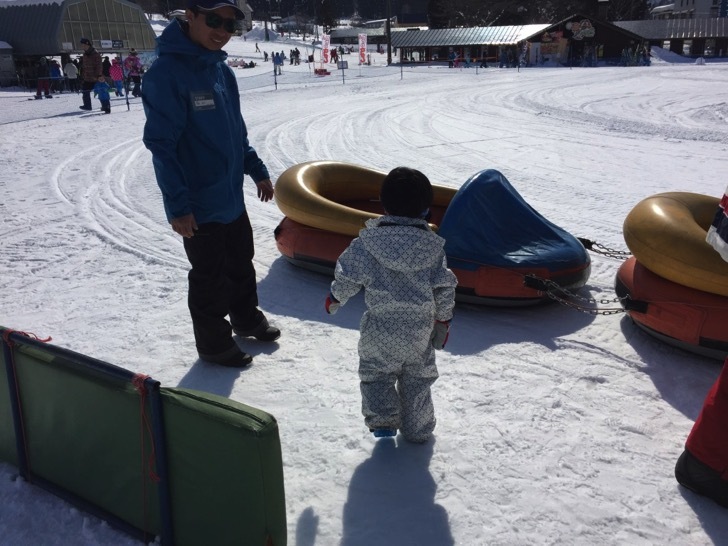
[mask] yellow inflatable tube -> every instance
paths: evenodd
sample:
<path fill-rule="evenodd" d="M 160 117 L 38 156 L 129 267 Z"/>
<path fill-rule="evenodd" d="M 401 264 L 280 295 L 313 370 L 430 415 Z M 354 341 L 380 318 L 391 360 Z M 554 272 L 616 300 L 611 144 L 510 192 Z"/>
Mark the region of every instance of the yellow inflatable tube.
<path fill-rule="evenodd" d="M 707 233 L 718 207 L 719 199 L 699 194 L 679 192 L 669 192 L 648 197 L 636 205 L 625 219 L 623 229 L 625 241 L 631 252 L 640 263 L 657 275 L 684 286 L 728 297 L 728 263 L 705 241 Z"/>
<path fill-rule="evenodd" d="M 283 172 L 275 183 L 275 199 L 280 210 L 290 219 L 305 225 L 325 230 L 352 236 L 357 236 L 367 220 L 380 215 L 349 207 L 343 204 L 348 201 L 364 200 L 379 201 L 380 187 L 387 173 L 348 163 L 333 161 L 313 161 L 296 165 Z M 446 207 L 456 193 L 455 189 L 433 185 L 434 199 L 433 205 Z"/>

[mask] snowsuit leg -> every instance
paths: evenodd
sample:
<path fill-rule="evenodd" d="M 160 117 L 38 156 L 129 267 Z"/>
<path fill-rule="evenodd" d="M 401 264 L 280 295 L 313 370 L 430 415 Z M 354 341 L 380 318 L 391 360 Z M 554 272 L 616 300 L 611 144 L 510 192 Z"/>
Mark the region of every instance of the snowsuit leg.
<path fill-rule="evenodd" d="M 401 429 L 402 433 L 407 440 L 420 443 L 428 440 L 435 427 L 436 423 L 431 393 L 431 387 L 438 377 L 433 350 L 431 357 L 431 363 L 420 368 L 411 373 L 407 370 L 401 376 L 398 385 L 398 389 L 402 410 Z"/>
<path fill-rule="evenodd" d="M 361 335 L 359 345 L 360 363 L 359 367 L 360 387 L 362 398 L 362 410 L 367 428 L 399 428 L 408 441 L 423 442 L 428 439 L 435 425 L 434 410 L 430 393 L 430 387 L 438 377 L 434 352 L 430 344 L 431 317 L 377 317 L 367 312 L 363 316 L 360 327 Z"/>
<path fill-rule="evenodd" d="M 370 429 L 383 428 L 400 429 L 400 404 L 396 386 L 397 377 L 392 374 L 360 373 L 360 389 L 362 397 L 362 413 L 365 418 L 365 425 Z"/>

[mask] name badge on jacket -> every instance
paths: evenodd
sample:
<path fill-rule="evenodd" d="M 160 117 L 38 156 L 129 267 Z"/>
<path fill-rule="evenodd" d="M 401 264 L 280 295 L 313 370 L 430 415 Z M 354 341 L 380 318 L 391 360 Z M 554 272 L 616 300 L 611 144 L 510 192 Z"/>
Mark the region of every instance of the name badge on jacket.
<path fill-rule="evenodd" d="M 209 92 L 192 92 L 192 105 L 194 111 L 199 111 L 215 109 L 215 104 L 214 97 L 213 93 Z"/>

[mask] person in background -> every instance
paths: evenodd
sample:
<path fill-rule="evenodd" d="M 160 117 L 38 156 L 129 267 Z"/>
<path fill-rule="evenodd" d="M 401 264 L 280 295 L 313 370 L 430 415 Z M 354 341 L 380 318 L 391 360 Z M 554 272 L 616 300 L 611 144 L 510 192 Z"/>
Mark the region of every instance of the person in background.
<path fill-rule="evenodd" d="M 111 64 L 110 60 L 108 56 L 104 56 L 103 58 L 102 65 L 102 72 L 105 78 L 110 79 L 111 79 L 110 72 Z"/>
<path fill-rule="evenodd" d="M 134 97 L 139 97 L 141 93 L 141 75 L 143 71 L 143 66 L 139 58 L 136 50 L 133 47 L 124 61 L 124 69 L 129 79 L 134 85 L 131 94 Z"/>
<path fill-rule="evenodd" d="M 98 98 L 101 104 L 101 110 L 106 114 L 110 114 L 110 87 L 106 81 L 106 79 L 102 74 L 98 79 L 94 87 L 94 93 Z"/>
<path fill-rule="evenodd" d="M 274 70 L 274 74 L 281 75 L 281 68 L 283 64 L 283 60 L 281 56 L 278 52 L 276 52 L 273 57 Z"/>
<path fill-rule="evenodd" d="M 247 129 L 241 112 L 240 95 L 235 75 L 226 64 L 227 55 L 223 50 L 244 17 L 235 0 L 187 0 L 186 21 L 175 20 L 168 25 L 158 39 L 157 58 L 146 74 L 141 96 L 147 120 L 142 141 L 151 152 L 157 181 L 161 191 L 167 217 L 174 231 L 181 236 L 190 265 L 188 302 L 198 354 L 202 361 L 235 368 L 249 366 L 253 357 L 241 350 L 232 336 L 251 337 L 264 342 L 276 341 L 281 331 L 272 326 L 258 306 L 256 276 L 253 264 L 254 244 L 252 229 L 244 202 L 243 179 L 246 174 L 254 180 L 258 198 L 265 203 L 274 197 L 273 186 L 266 166 L 249 143 Z"/>
<path fill-rule="evenodd" d="M 52 93 L 61 93 L 63 89 L 63 77 L 60 65 L 56 59 L 52 59 L 49 64 L 51 88 Z"/>
<path fill-rule="evenodd" d="M 77 66 L 73 62 L 69 60 L 63 68 L 64 73 L 68 81 L 68 87 L 69 91 L 79 93 L 78 82 L 78 70 Z"/>
<path fill-rule="evenodd" d="M 367 221 L 364 228 L 337 260 L 334 280 L 325 303 L 326 312 L 332 314 L 363 288 L 367 310 L 361 318 L 359 348 L 359 378 L 365 424 L 376 437 L 394 436 L 399 428 L 407 441 L 422 443 L 429 439 L 436 423 L 431 395 L 431 386 L 438 377 L 434 349 L 443 349 L 447 340 L 455 302 L 456 277 L 447 267 L 444 249 L 445 240 L 431 230 L 426 220 L 433 198 L 432 186 L 424 174 L 414 169 L 399 167 L 390 172 L 383 181 L 380 196 L 386 215 Z"/>
<path fill-rule="evenodd" d="M 81 38 L 80 42 L 84 52 L 82 58 L 82 98 L 83 104 L 79 108 L 83 110 L 92 111 L 91 96 L 91 92 L 98 81 L 99 77 L 103 77 L 101 56 L 88 38 Z"/>
<path fill-rule="evenodd" d="M 40 100 L 44 96 L 47 98 L 52 98 L 50 90 L 50 69 L 47 57 L 43 56 L 39 60 L 36 71 L 37 77 L 37 92 L 35 98 Z"/>
<path fill-rule="evenodd" d="M 123 91 L 124 75 L 122 66 L 118 58 L 114 58 L 111 62 L 111 66 L 109 72 L 110 76 L 114 83 L 115 91 L 117 97 L 123 97 L 124 95 Z"/>

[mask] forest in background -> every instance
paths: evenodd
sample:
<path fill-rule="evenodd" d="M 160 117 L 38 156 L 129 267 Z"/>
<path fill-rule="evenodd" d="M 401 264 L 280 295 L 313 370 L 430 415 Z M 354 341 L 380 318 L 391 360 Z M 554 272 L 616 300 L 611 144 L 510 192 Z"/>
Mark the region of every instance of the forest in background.
<path fill-rule="evenodd" d="M 268 20 L 278 17 L 303 16 L 326 28 L 336 28 L 342 19 L 347 20 L 357 13 L 363 21 L 386 18 L 388 12 L 402 23 L 423 24 L 433 28 L 446 28 L 553 23 L 577 13 L 592 17 L 599 16 L 599 0 L 521 0 L 517 2 L 510 0 L 246 0 L 253 10 L 254 20 Z M 610 0 L 607 4 L 607 21 L 635 20 L 646 18 L 651 2 L 647 0 Z M 175 9 L 184 9 L 187 0 L 135 0 L 148 14 L 166 14 Z"/>

